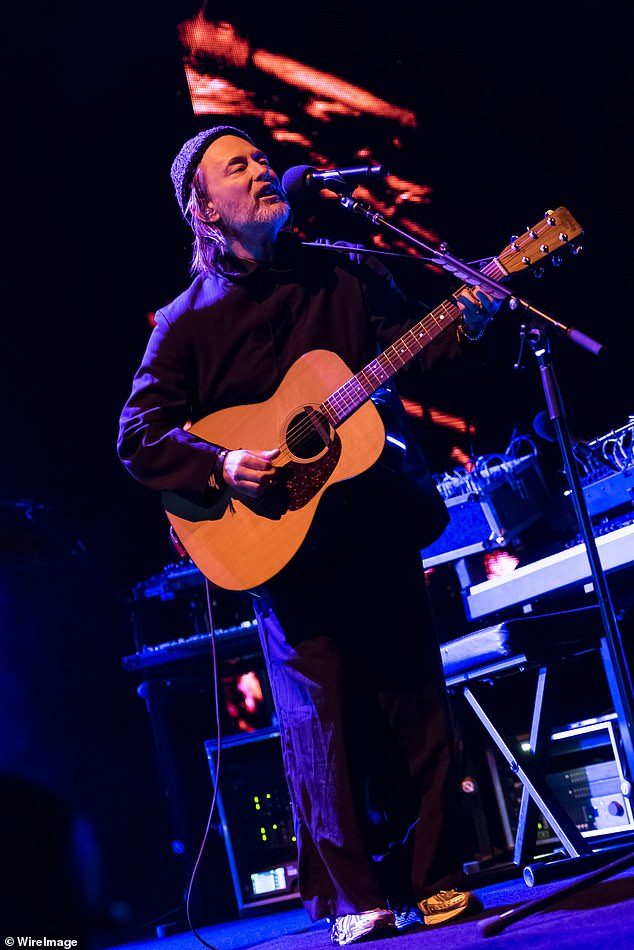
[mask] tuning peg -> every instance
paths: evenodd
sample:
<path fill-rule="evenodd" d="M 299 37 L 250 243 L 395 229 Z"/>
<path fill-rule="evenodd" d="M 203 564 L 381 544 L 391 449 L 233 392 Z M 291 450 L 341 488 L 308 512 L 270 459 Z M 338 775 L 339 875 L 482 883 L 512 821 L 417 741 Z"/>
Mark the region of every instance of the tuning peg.
<path fill-rule="evenodd" d="M 539 267 L 535 267 L 532 271 L 533 277 L 538 279 L 543 277 L 545 272 L 544 267 L 542 266 L 537 266 Z"/>
<path fill-rule="evenodd" d="M 553 267 L 560 267 L 563 263 L 563 257 L 558 254 L 553 254 L 550 259 Z"/>
<path fill-rule="evenodd" d="M 583 246 L 572 242 L 569 246 L 570 253 L 574 256 L 578 255 L 583 249 Z"/>
<path fill-rule="evenodd" d="M 549 226 L 555 226 L 556 222 L 554 215 L 554 210 L 547 210 L 544 215 L 546 222 Z"/>

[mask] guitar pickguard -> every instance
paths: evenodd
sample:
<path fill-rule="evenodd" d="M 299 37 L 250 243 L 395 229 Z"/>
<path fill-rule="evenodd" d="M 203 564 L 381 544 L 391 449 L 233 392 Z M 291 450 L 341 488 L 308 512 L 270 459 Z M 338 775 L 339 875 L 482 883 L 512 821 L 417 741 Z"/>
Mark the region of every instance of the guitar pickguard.
<path fill-rule="evenodd" d="M 316 460 L 307 463 L 291 462 L 284 467 L 284 473 L 288 498 L 288 511 L 296 511 L 302 508 L 315 496 L 328 480 L 338 463 L 341 453 L 341 441 L 339 436 L 335 431 L 327 452 Z"/>

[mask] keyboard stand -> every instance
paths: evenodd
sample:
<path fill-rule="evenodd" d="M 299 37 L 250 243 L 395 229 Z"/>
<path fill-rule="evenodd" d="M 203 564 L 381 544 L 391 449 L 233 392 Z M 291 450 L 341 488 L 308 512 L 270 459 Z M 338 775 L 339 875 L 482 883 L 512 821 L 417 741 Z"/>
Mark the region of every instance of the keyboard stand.
<path fill-rule="evenodd" d="M 518 868 L 534 857 L 538 809 L 552 827 L 569 857 L 578 857 L 592 853 L 590 847 L 548 785 L 546 779 L 548 747 L 553 729 L 547 684 L 557 682 L 564 658 L 591 648 L 599 649 L 600 641 L 597 631 L 600 622 L 596 608 L 557 614 L 514 619 L 472 633 L 443 645 L 441 649 L 448 690 L 463 696 L 523 787 L 515 844 L 514 861 Z M 493 719 L 500 718 L 486 710 L 479 695 L 478 683 L 527 668 L 537 668 L 538 675 L 530 728 L 530 751 L 525 752 L 510 731 Z"/>

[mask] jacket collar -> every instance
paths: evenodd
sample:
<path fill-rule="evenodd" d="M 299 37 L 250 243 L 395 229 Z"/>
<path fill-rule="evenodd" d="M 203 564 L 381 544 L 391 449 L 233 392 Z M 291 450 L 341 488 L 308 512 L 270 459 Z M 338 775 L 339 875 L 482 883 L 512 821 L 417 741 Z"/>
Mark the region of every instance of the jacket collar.
<path fill-rule="evenodd" d="M 217 266 L 218 273 L 234 281 L 242 281 L 247 280 L 259 272 L 287 272 L 295 269 L 299 261 L 301 242 L 297 234 L 291 231 L 281 231 L 278 235 L 274 248 L 273 260 L 269 263 L 250 261 L 235 257 L 229 254 L 223 256 Z"/>

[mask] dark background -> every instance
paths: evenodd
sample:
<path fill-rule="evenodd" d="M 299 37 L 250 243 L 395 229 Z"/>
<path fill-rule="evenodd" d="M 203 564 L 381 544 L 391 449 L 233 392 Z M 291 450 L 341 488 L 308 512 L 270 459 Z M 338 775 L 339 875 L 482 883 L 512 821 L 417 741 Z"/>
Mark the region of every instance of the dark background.
<path fill-rule="evenodd" d="M 128 599 L 132 587 L 174 559 L 159 501 L 133 482 L 115 457 L 117 420 L 149 333 L 147 315 L 181 291 L 187 283 L 190 239 L 174 200 L 167 171 L 181 142 L 210 120 L 194 119 L 188 97 L 175 25 L 198 10 L 195 3 L 113 1 L 109 5 L 34 3 L 8 12 L 5 95 L 2 398 L 3 461 L 0 488 L 2 646 L 0 675 L 5 683 L 2 771 L 87 819 L 102 857 L 101 877 L 92 882 L 94 912 L 132 936 L 180 901 L 176 874 L 169 868 L 169 839 L 148 720 L 120 658 L 134 651 Z M 608 355 L 601 362 L 571 344 L 555 341 L 556 364 L 573 432 L 588 439 L 622 425 L 633 411 L 631 291 L 627 282 L 630 251 L 631 155 L 627 134 L 628 6 L 619 2 L 447 3 L 393 4 L 356 13 L 340 4 L 243 6 L 238 16 L 255 44 L 333 72 L 417 113 L 420 129 L 406 167 L 434 189 L 428 221 L 456 253 L 468 259 L 500 252 L 512 233 L 534 224 L 547 209 L 565 204 L 585 228 L 583 253 L 539 280 L 520 280 L 517 287 L 545 309 L 605 343 Z M 523 375 L 514 374 L 518 320 L 505 309 L 498 321 L 495 351 L 487 374 L 440 394 L 449 410 L 470 415 L 479 430 L 471 450 L 478 454 L 503 450 L 514 431 L 527 431 L 544 401 L 532 356 Z M 426 273 L 419 294 L 433 305 L 446 297 L 451 285 Z M 296 154 L 279 146 L 270 156 L 280 171 L 297 161 Z M 357 236 L 360 228 L 341 212 L 336 238 Z M 41 883 L 26 895 L 36 901 L 50 879 L 40 861 Z M 230 19 L 231 11 L 217 4 L 209 16 Z M 402 278 L 419 293 L 412 271 L 406 268 Z M 34 831 L 30 808 L 24 826 Z"/>

